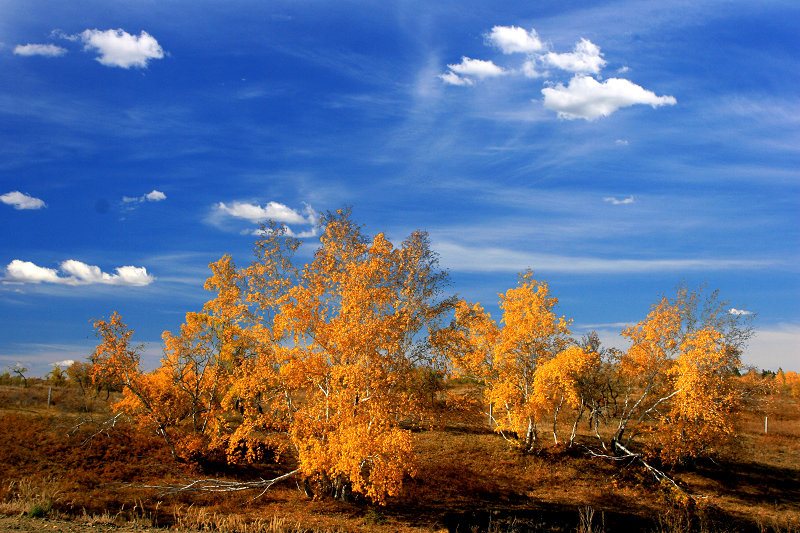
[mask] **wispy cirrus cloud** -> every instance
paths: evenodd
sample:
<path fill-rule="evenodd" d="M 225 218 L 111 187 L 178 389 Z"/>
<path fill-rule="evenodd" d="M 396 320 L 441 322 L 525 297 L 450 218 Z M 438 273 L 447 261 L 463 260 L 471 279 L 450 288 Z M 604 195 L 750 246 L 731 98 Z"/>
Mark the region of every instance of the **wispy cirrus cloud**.
<path fill-rule="evenodd" d="M 13 206 L 16 210 L 29 210 L 40 209 L 46 207 L 45 202 L 38 198 L 33 197 L 25 193 L 18 191 L 12 191 L 2 195 L 0 195 L 0 202 Z"/>
<path fill-rule="evenodd" d="M 625 198 L 619 199 L 615 197 L 603 197 L 603 201 L 610 203 L 614 205 L 622 205 L 633 204 L 635 201 L 633 194 Z"/>
<path fill-rule="evenodd" d="M 53 44 L 27 44 L 23 45 L 18 45 L 14 47 L 13 54 L 21 56 L 33 56 L 58 57 L 67 53 L 67 49 Z"/>
<path fill-rule="evenodd" d="M 779 367 L 785 370 L 800 371 L 800 325 L 784 323 L 757 329 L 753 338 L 742 355 L 742 360 L 745 365 L 751 364 L 763 369 L 777 370 Z"/>
<path fill-rule="evenodd" d="M 156 279 L 143 267 L 127 266 L 117 267 L 115 275 L 104 272 L 97 266 L 89 265 L 80 261 L 70 259 L 61 263 L 59 269 L 43 267 L 39 266 L 32 262 L 15 259 L 6 266 L 6 273 L 3 283 L 24 284 L 33 284 L 48 283 L 75 286 L 95 284 L 142 287 L 150 284 Z"/>
<path fill-rule="evenodd" d="M 439 254 L 443 265 L 451 270 L 466 272 L 520 272 L 530 267 L 539 272 L 551 272 L 585 274 L 627 274 L 657 272 L 683 272 L 703 270 L 757 269 L 772 265 L 772 262 L 743 259 L 723 259 L 689 258 L 678 259 L 664 258 L 640 259 L 611 259 L 599 257 L 577 256 L 531 253 L 507 248 L 487 246 L 467 246 L 451 242 L 436 242 L 435 247 Z"/>

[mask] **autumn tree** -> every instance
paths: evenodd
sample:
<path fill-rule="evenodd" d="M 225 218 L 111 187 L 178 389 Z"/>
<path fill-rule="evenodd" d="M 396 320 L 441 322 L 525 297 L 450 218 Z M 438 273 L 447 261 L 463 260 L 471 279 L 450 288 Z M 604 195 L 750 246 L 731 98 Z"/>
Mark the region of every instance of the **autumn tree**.
<path fill-rule="evenodd" d="M 165 331 L 165 355 L 159 368 L 152 372 L 142 372 L 140 360 L 141 346 L 132 346 L 131 339 L 134 331 L 128 328 L 118 313 L 114 312 L 109 318 L 95 321 L 96 334 L 101 341 L 92 356 L 91 376 L 95 386 L 120 387 L 123 394 L 122 399 L 112 405 L 117 412 L 129 415 L 142 427 L 155 432 L 167 443 L 174 457 L 184 459 L 193 458 L 205 448 L 205 441 L 200 437 L 206 430 L 207 398 L 198 389 L 206 382 L 205 373 L 208 366 L 191 358 L 194 354 L 189 346 L 200 328 L 191 315 L 182 329 L 183 344 L 175 340 Z"/>
<path fill-rule="evenodd" d="M 160 369 L 146 374 L 132 372 L 136 352 L 128 348 L 129 331 L 119 328 L 119 318 L 97 323 L 103 341 L 95 358 L 108 373 L 125 381 L 125 400 L 117 406 L 145 425 L 155 428 L 180 455 L 187 448 L 199 453 L 223 452 L 229 461 L 257 462 L 288 456 L 299 465 L 294 473 L 300 474 L 309 490 L 343 497 L 353 491 L 379 502 L 398 491 L 404 476 L 414 472 L 411 433 L 402 425 L 424 408 L 425 399 L 413 382 L 415 370 L 432 364 L 428 333 L 452 307 L 454 300 L 441 295 L 447 280 L 424 232 L 414 232 L 396 248 L 382 233 L 369 239 L 345 209 L 322 216 L 323 233 L 312 261 L 300 269 L 292 260 L 301 242 L 287 235 L 277 223 L 264 226 L 255 247 L 255 261 L 238 269 L 227 255 L 214 264 L 206 288 L 216 293 L 200 313 L 189 313 L 179 334 L 164 333 L 165 353 Z"/>
<path fill-rule="evenodd" d="M 65 371 L 58 365 L 54 365 L 53 369 L 47 374 L 46 378 L 52 385 L 56 386 L 60 386 L 64 384 L 67 379 L 67 375 Z"/>
<path fill-rule="evenodd" d="M 293 269 L 284 252 L 293 252 L 297 246 L 273 228 L 257 244 L 257 261 L 241 273 L 247 282 L 253 334 L 256 350 L 240 366 L 230 396 L 243 404 L 244 421 L 235 434 L 244 438 L 274 439 L 276 435 L 287 434 L 304 478 L 319 489 L 342 495 L 351 489 L 378 501 L 397 492 L 404 475 L 414 471 L 410 432 L 400 427 L 402 421 L 422 408 L 421 399 L 410 382 L 418 365 L 431 365 L 427 333 L 452 306 L 452 299 L 441 297 L 446 281 L 424 232 L 414 232 L 397 248 L 381 233 L 369 240 L 352 220 L 348 209 L 322 216 L 324 231 L 313 260 L 301 270 Z"/>
<path fill-rule="evenodd" d="M 673 463 L 705 454 L 734 433 L 733 420 L 740 403 L 735 380 L 740 362 L 739 355 L 752 333 L 750 317 L 730 313 L 726 302 L 720 301 L 716 291 L 704 296 L 702 289 L 692 291 L 682 284 L 673 299 L 662 297 L 644 320 L 623 330 L 622 335 L 631 341 L 630 349 L 620 355 L 616 372 L 619 401 L 608 407 L 603 414 L 614 423 L 609 438 L 596 434 L 603 448 L 614 454 L 633 455 L 630 446 L 640 440 L 645 441 L 651 455 L 656 455 L 666 462 Z"/>
<path fill-rule="evenodd" d="M 28 368 L 21 364 L 22 363 L 16 362 L 11 368 L 11 373 L 18 375 L 18 381 L 22 381 L 26 389 L 28 385 L 27 379 L 25 375 L 28 371 Z"/>
<path fill-rule="evenodd" d="M 563 316 L 559 317 L 554 313 L 558 300 L 552 296 L 546 283 L 535 280 L 530 270 L 520 275 L 518 285 L 500 296 L 500 307 L 504 315 L 499 326 L 479 305 L 460 302 L 457 306 L 455 316 L 450 326 L 436 335 L 436 343 L 442 353 L 448 357 L 455 372 L 471 376 L 485 383 L 484 396 L 492 411 L 492 421 L 496 430 L 505 437 L 517 439 L 526 451 L 534 450 L 538 433 L 538 426 L 545 410 L 553 407 L 552 398 L 547 394 L 535 394 L 535 375 L 540 368 L 569 346 L 569 322 Z"/>
<path fill-rule="evenodd" d="M 570 346 L 542 364 L 535 373 L 533 383 L 534 403 L 543 417 L 548 412 L 552 418 L 552 431 L 555 444 L 559 443 L 558 434 L 559 415 L 566 410 L 571 410 L 571 431 L 567 445 L 572 446 L 575 440 L 578 424 L 586 411 L 593 412 L 602 401 L 604 383 L 600 383 L 603 363 L 600 351 L 588 346 Z"/>

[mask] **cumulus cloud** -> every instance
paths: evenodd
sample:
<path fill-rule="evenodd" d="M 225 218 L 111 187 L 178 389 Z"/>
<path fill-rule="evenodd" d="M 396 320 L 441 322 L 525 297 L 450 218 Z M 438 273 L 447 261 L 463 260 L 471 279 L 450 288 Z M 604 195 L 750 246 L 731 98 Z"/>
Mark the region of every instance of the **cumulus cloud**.
<path fill-rule="evenodd" d="M 615 144 L 622 146 L 627 146 L 629 143 L 630 142 L 626 139 L 616 139 L 615 142 Z"/>
<path fill-rule="evenodd" d="M 460 63 L 447 65 L 448 70 L 438 76 L 445 83 L 450 85 L 469 86 L 482 79 L 503 76 L 523 76 L 530 79 L 545 78 L 543 105 L 548 109 L 555 110 L 560 118 L 594 120 L 602 116 L 608 116 L 621 108 L 639 104 L 648 104 L 655 108 L 664 105 L 673 105 L 677 102 L 673 96 L 658 96 L 626 79 L 612 78 L 601 83 L 588 75 L 598 76 L 607 63 L 599 46 L 585 38 L 581 38 L 570 52 L 555 52 L 541 40 L 535 29 L 528 30 L 517 26 L 495 26 L 484 35 L 486 45 L 496 48 L 506 55 L 518 53 L 524 54 L 524 61 L 510 65 L 497 65 L 491 60 L 475 59 L 463 56 Z M 562 77 L 569 72 L 573 77 L 567 86 L 552 77 L 556 75 Z M 617 69 L 618 75 L 630 71 L 626 65 Z"/>
<path fill-rule="evenodd" d="M 94 50 L 100 55 L 95 59 L 103 65 L 123 68 L 127 69 L 133 67 L 146 68 L 149 60 L 154 59 L 160 59 L 164 57 L 164 51 L 155 38 L 143 30 L 138 36 L 130 34 L 121 29 L 111 29 L 103 31 L 96 29 L 87 29 L 78 35 L 84 44 L 84 50 Z"/>
<path fill-rule="evenodd" d="M 55 57 L 62 56 L 68 52 L 65 48 L 51 44 L 28 44 L 24 45 L 17 45 L 12 52 L 16 55 L 25 56 L 36 56 Z"/>
<path fill-rule="evenodd" d="M 461 63 L 447 65 L 451 72 L 464 76 L 471 76 L 481 79 L 485 78 L 501 76 L 506 73 L 502 68 L 490 61 L 475 59 L 463 56 Z"/>
<path fill-rule="evenodd" d="M 729 314 L 733 315 L 740 316 L 752 315 L 753 313 L 751 311 L 736 309 L 737 308 L 733 308 L 729 309 Z"/>
<path fill-rule="evenodd" d="M 149 193 L 143 195 L 139 197 L 131 197 L 123 196 L 122 199 L 123 203 L 136 205 L 145 202 L 156 202 L 165 200 L 168 197 L 162 192 L 155 189 Z"/>
<path fill-rule="evenodd" d="M 504 54 L 537 52 L 543 50 L 544 46 L 539 38 L 535 28 L 528 31 L 523 28 L 515 26 L 494 26 L 490 32 L 485 36 L 487 43 L 500 49 Z"/>
<path fill-rule="evenodd" d="M 451 71 L 450 71 L 438 76 L 446 83 L 452 85 L 463 86 L 467 86 L 475 84 L 471 79 L 461 77 Z"/>
<path fill-rule="evenodd" d="M 75 360 L 71 359 L 68 359 L 60 361 L 52 363 L 51 362 L 51 366 L 56 367 L 63 368 L 61 369 L 67 368 L 74 364 Z"/>
<path fill-rule="evenodd" d="M 283 223 L 292 224 L 316 224 L 318 215 L 310 205 L 306 205 L 302 213 L 283 204 L 271 201 L 262 207 L 261 205 L 244 202 L 234 202 L 229 205 L 220 201 L 215 207 L 216 213 L 247 220 L 253 223 L 257 223 L 272 220 Z"/>
<path fill-rule="evenodd" d="M 482 79 L 496 77 L 508 74 L 505 70 L 490 61 L 475 59 L 463 56 L 461 62 L 457 64 L 447 64 L 449 71 L 439 77 L 448 84 L 457 85 L 472 85 L 474 82 L 472 78 Z"/>
<path fill-rule="evenodd" d="M 319 214 L 307 203 L 302 210 L 296 210 L 278 202 L 269 202 L 264 205 L 236 201 L 229 204 L 221 202 L 215 205 L 209 221 L 216 225 L 221 217 L 231 217 L 246 220 L 252 223 L 261 223 L 271 220 L 281 224 L 284 230 L 285 237 L 303 238 L 318 236 L 318 228 Z M 267 230 L 257 229 L 244 229 L 239 233 L 246 235 L 264 236 Z M 311 225 L 309 229 L 302 231 L 293 230 L 289 225 Z"/>
<path fill-rule="evenodd" d="M 572 119 L 582 118 L 591 121 L 603 116 L 607 116 L 621 108 L 639 104 L 648 104 L 654 108 L 665 105 L 676 105 L 676 99 L 671 96 L 659 96 L 625 79 L 611 78 L 601 83 L 589 76 L 575 75 L 566 87 L 560 83 L 552 87 L 546 87 L 541 91 L 544 96 L 544 107 L 556 111 L 561 118 Z"/>
<path fill-rule="evenodd" d="M 543 77 L 547 75 L 547 73 L 540 72 L 537 68 L 536 61 L 532 59 L 525 62 L 522 67 L 522 73 L 528 78 L 538 78 Z"/>
<path fill-rule="evenodd" d="M 634 196 L 632 195 L 622 199 L 618 199 L 615 197 L 607 197 L 603 198 L 604 201 L 611 203 L 614 205 L 619 205 L 630 204 L 634 203 Z"/>
<path fill-rule="evenodd" d="M 28 283 L 39 283 L 43 282 L 56 283 L 61 282 L 55 269 L 40 267 L 31 262 L 23 261 L 14 259 L 6 268 L 6 279 L 14 281 Z"/>
<path fill-rule="evenodd" d="M 39 199 L 18 191 L 12 191 L 2 195 L 0 195 L 0 201 L 6 204 L 11 205 L 17 210 L 38 209 L 46 207 L 45 202 Z"/>
<path fill-rule="evenodd" d="M 145 197 L 148 201 L 161 201 L 165 199 L 166 199 L 166 195 L 162 192 L 154 189 L 154 190 L 149 193 L 146 194 Z"/>
<path fill-rule="evenodd" d="M 547 63 L 553 66 L 570 72 L 581 73 L 599 73 L 602 68 L 606 63 L 598 46 L 586 39 L 581 39 L 575 46 L 573 52 L 565 53 L 560 53 L 550 52 L 544 55 L 543 60 Z"/>
<path fill-rule="evenodd" d="M 116 268 L 116 274 L 109 274 L 103 271 L 98 267 L 75 260 L 67 260 L 61 263 L 60 269 L 64 276 L 60 275 L 56 269 L 41 267 L 31 262 L 14 259 L 6 268 L 6 275 L 4 283 L 30 283 L 37 284 L 41 282 L 76 286 L 95 284 L 127 286 L 146 286 L 153 282 L 155 278 L 147 272 L 145 267 L 124 266 Z"/>

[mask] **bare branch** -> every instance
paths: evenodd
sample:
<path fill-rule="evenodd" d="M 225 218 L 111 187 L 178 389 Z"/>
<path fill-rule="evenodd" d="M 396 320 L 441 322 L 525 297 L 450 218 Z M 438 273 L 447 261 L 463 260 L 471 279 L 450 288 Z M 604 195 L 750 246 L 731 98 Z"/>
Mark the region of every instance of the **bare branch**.
<path fill-rule="evenodd" d="M 256 490 L 261 489 L 261 493 L 252 499 L 257 499 L 276 483 L 291 478 L 300 472 L 299 468 L 269 480 L 261 479 L 250 481 L 233 481 L 211 478 L 194 480 L 185 484 L 167 485 L 139 485 L 144 488 L 158 489 L 162 491 L 160 495 L 172 495 L 181 493 L 196 492 L 236 492 L 248 490 Z"/>

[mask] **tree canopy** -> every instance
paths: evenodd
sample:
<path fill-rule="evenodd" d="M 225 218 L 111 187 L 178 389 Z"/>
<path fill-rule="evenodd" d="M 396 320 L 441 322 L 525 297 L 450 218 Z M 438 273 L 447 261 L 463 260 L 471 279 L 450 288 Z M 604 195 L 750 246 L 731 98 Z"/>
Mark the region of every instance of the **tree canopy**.
<path fill-rule="evenodd" d="M 152 372 L 141 371 L 139 348 L 131 345 L 132 332 L 117 313 L 94 323 L 100 341 L 92 357 L 91 376 L 95 386 L 124 391 L 115 408 L 163 438 L 178 459 L 252 463 L 277 461 L 287 466 L 285 476 L 299 475 L 307 492 L 345 497 L 353 492 L 380 503 L 398 493 L 404 478 L 416 472 L 411 428 L 426 416 L 437 395 L 424 378 L 439 371 L 476 380 L 493 429 L 527 453 L 539 450 L 541 428 L 551 426 L 555 444 L 568 430 L 567 446 L 574 446 L 579 423 L 585 416 L 596 444 L 582 443 L 592 455 L 654 457 L 671 464 L 702 455 L 735 433 L 734 415 L 742 402 L 736 380 L 740 354 L 751 332 L 747 317 L 731 315 L 716 295 L 680 286 L 674 298 L 662 297 L 643 320 L 621 331 L 631 344 L 627 351 L 603 348 L 595 332 L 575 340 L 570 330 L 571 320 L 557 313 L 558 300 L 530 270 L 520 274 L 517 285 L 500 295 L 501 320 L 498 324 L 483 307 L 444 294 L 448 281 L 425 232 L 415 231 L 396 246 L 382 233 L 370 237 L 353 221 L 349 208 L 323 215 L 320 242 L 308 264 L 295 263 L 301 243 L 276 222 L 262 226 L 251 264 L 238 268 L 227 254 L 213 264 L 204 288 L 213 294 L 200 312 L 188 312 L 179 331 L 163 333 L 164 353 L 160 366 Z M 784 388 L 795 388 L 796 376 L 780 373 Z"/>

